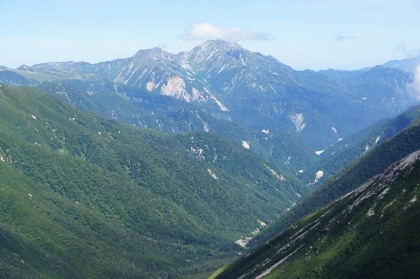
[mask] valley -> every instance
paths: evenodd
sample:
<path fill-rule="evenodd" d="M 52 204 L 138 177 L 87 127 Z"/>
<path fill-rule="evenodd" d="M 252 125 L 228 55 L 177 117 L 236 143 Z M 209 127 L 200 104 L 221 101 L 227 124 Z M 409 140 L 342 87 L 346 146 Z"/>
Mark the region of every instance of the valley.
<path fill-rule="evenodd" d="M 36 86 L 80 108 L 103 117 L 122 121 L 141 128 L 151 128 L 171 133 L 200 132 L 212 132 L 237 145 L 247 142 L 251 150 L 280 167 L 287 166 L 291 172 L 305 171 L 326 151 L 343 139 L 384 118 L 388 118 L 403 112 L 416 102 L 410 95 L 409 85 L 414 81 L 413 73 L 380 66 L 358 71 L 297 71 L 270 56 L 266 56 L 244 49 L 240 45 L 219 40 L 209 40 L 189 51 L 173 54 L 158 48 L 139 51 L 131 57 L 94 64 L 83 62 L 53 62 L 21 67 L 17 69 L 3 68 L 0 72 L 0 83 Z"/>
<path fill-rule="evenodd" d="M 418 219 L 418 151 L 420 147 L 420 107 L 411 90 L 416 79 L 411 60 L 395 61 L 357 71 L 297 71 L 272 57 L 248 50 L 236 43 L 219 40 L 209 40 L 189 50 L 174 54 L 159 48 L 140 50 L 131 57 L 97 63 L 79 62 L 49 62 L 15 68 L 0 67 L 0 208 L 0 272 L 8 278 L 206 278 L 223 266 L 216 278 L 329 277 L 337 272 L 344 278 L 358 274 L 365 278 L 372 274 L 380 278 L 385 274 L 378 269 L 389 271 L 389 277 L 403 271 L 409 277 L 418 275 L 418 241 L 416 226 Z M 381 249 L 378 233 L 387 241 L 400 237 L 398 244 Z M 375 258 L 372 251 L 380 249 L 381 261 Z M 402 230 L 392 230 L 396 223 Z"/>

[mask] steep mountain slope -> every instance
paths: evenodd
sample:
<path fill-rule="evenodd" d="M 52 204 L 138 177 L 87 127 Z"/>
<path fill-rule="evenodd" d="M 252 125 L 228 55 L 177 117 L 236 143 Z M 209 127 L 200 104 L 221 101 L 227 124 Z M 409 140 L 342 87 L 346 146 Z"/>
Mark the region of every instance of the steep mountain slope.
<path fill-rule="evenodd" d="M 354 278 L 418 278 L 420 273 L 420 204 L 418 200 L 420 192 L 420 149 L 392 165 L 381 174 L 375 176 L 356 189 L 315 213 L 299 221 L 284 232 L 261 247 L 243 257 L 220 273 L 216 278 Z"/>
<path fill-rule="evenodd" d="M 119 120 L 140 128 L 151 128 L 171 133 L 204 132 L 212 132 L 241 147 L 244 141 L 248 143 L 250 150 L 281 168 L 285 167 L 294 172 L 300 169 L 308 167 L 318 159 L 316 154 L 295 137 L 283 131 L 271 131 L 267 129 L 255 130 L 249 129 L 222 117 L 215 117 L 204 111 L 198 110 L 192 105 L 167 96 L 153 95 L 146 93 L 139 94 L 137 89 L 122 85 L 117 86 L 110 82 L 86 82 L 72 80 L 74 81 L 50 82 L 43 82 L 39 87 L 63 100 L 87 111 L 91 111 L 104 117 Z M 136 95 L 135 100 L 129 96 Z M 86 92 L 97 92 L 90 95 Z M 110 89 L 114 91 L 109 93 Z"/>
<path fill-rule="evenodd" d="M 79 111 L 32 87 L 11 87 L 0 85 L 0 166 L 2 173 L 0 199 L 7 215 L 1 215 L 1 247 L 3 255 L 0 267 L 2 273 L 19 278 L 31 273 L 36 278 L 55 277 L 90 278 L 118 277 L 133 278 L 203 276 L 216 264 L 220 264 L 241 248 L 233 242 L 261 226 L 261 222 L 269 222 L 306 193 L 294 176 L 265 162 L 249 151 L 231 144 L 208 133 L 177 137 L 149 130 L 140 130 L 114 121 L 104 120 Z M 200 148 L 212 150 L 212 161 L 202 160 Z M 197 145 L 190 137 L 201 139 L 206 145 Z"/>
<path fill-rule="evenodd" d="M 57 82 L 45 82 L 37 86 L 44 90 L 82 109 L 98 114 L 103 117 L 114 119 L 129 123 L 134 126 L 144 128 L 150 128 L 172 133 L 201 132 L 212 132 L 239 146 L 245 141 L 249 144 L 252 151 L 281 168 L 285 167 L 294 172 L 307 168 L 317 160 L 317 155 L 298 138 L 283 131 L 275 131 L 267 129 L 254 130 L 240 125 L 227 118 L 219 115 L 213 116 L 206 112 L 198 109 L 193 105 L 167 96 L 155 95 L 147 93 L 139 93 L 138 89 L 123 85 L 116 85 L 110 82 L 100 81 L 84 81 L 72 80 Z"/>
<path fill-rule="evenodd" d="M 379 66 L 368 71 L 352 72 L 345 78 L 337 78 L 331 73 L 308 71 L 297 71 L 273 58 L 249 51 L 236 44 L 216 40 L 206 42 L 189 51 L 172 54 L 157 48 L 139 51 L 132 57 L 94 64 L 83 62 L 54 62 L 22 67 L 15 70 L 3 69 L 9 73 L 13 73 L 35 85 L 46 81 L 67 83 L 80 88 L 80 81 L 85 82 L 83 93 L 90 95 L 100 95 L 95 100 L 103 103 L 101 97 L 106 91 L 105 98 L 109 100 L 109 94 L 123 95 L 139 107 L 159 107 L 160 98 L 148 98 L 143 96 L 168 96 L 181 102 L 174 106 L 170 105 L 164 113 L 180 111 L 179 104 L 184 109 L 193 106 L 195 110 L 204 111 L 214 117 L 230 120 L 254 133 L 268 129 L 272 134 L 285 133 L 298 139 L 313 151 L 324 150 L 340 138 L 345 137 L 383 118 L 392 116 L 403 111 L 414 102 L 409 96 L 405 85 L 412 81 L 412 75 L 395 69 L 386 69 Z M 125 111 L 107 106 L 107 114 L 122 119 L 127 116 Z M 139 113 L 134 113 L 128 122 L 139 123 Z M 19 77 L 3 79 L 8 82 L 19 83 Z M 97 85 L 104 82 L 109 83 L 105 88 Z M 154 121 L 145 121 L 144 125 L 153 125 Z M 164 130 L 161 124 L 158 128 Z M 94 106 L 89 107 L 94 111 Z"/>
<path fill-rule="evenodd" d="M 396 69 L 387 68 L 379 66 L 377 66 L 367 71 L 353 76 L 347 79 L 344 84 L 355 98 L 359 98 L 366 103 L 380 103 L 392 110 L 397 111 L 401 106 L 401 104 L 407 104 L 412 103 L 412 100 L 407 93 L 407 86 L 412 80 L 412 74 L 402 72 Z"/>
<path fill-rule="evenodd" d="M 331 178 L 297 204 L 264 230 L 254 239 L 252 245 L 258 244 L 281 232 L 295 222 L 313 212 L 320 209 L 327 204 L 337 198 L 348 193 L 373 176 L 382 172 L 393 162 L 398 160 L 416 150 L 420 149 L 420 121 L 397 134 L 368 152 L 363 156 L 335 176 Z"/>
<path fill-rule="evenodd" d="M 371 149 L 410 126 L 418 124 L 420 120 L 420 106 L 418 105 L 411 108 L 405 112 L 391 119 L 384 119 L 366 128 L 359 132 L 344 139 L 340 139 L 337 143 L 333 145 L 320 155 L 321 159 L 303 173 L 298 175 L 300 178 L 311 186 L 316 186 L 320 185 L 329 177 L 333 176 Z M 318 171 L 323 171 L 323 177 L 319 178 L 316 183 L 314 180 Z"/>
<path fill-rule="evenodd" d="M 14 84 L 26 86 L 29 85 L 36 84 L 36 81 L 30 79 L 20 74 L 13 70 L 0 66 L 0 81 L 6 84 Z M 20 71 L 19 69 L 16 71 Z"/>

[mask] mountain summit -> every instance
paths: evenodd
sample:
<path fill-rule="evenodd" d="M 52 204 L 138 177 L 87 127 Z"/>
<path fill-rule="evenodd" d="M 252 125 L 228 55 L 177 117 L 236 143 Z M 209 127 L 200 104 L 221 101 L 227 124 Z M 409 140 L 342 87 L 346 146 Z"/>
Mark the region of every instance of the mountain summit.
<path fill-rule="evenodd" d="M 165 51 L 158 47 L 155 47 L 155 48 L 143 50 L 139 50 L 133 57 L 134 58 L 144 58 L 154 60 L 167 59 L 171 59 L 174 55 L 170 53 Z"/>
<path fill-rule="evenodd" d="M 177 113 L 185 109 L 202 111 L 214 117 L 230 121 L 255 133 L 268 129 L 273 134 L 286 133 L 298 138 L 316 154 L 336 144 L 338 140 L 364 128 L 385 117 L 390 117 L 402 112 L 415 103 L 406 87 L 413 82 L 413 75 L 399 70 L 377 67 L 362 71 L 340 72 L 331 70 L 319 72 L 309 71 L 297 71 L 270 56 L 266 56 L 246 49 L 235 43 L 218 40 L 209 40 L 189 51 L 173 54 L 158 48 L 139 51 L 131 57 L 93 64 L 82 62 L 58 62 L 38 64 L 31 67 L 31 72 L 25 68 L 3 70 L 0 74 L 0 81 L 10 84 L 39 85 L 47 81 L 65 84 L 81 95 L 94 96 L 95 102 L 106 103 L 104 95 L 113 94 L 127 99 L 131 102 L 130 106 L 146 108 L 154 113 L 159 110 L 166 114 Z M 144 127 L 151 127 L 171 132 L 174 124 L 161 125 L 157 118 L 145 123 L 139 120 L 135 112 L 129 122 Z M 124 113 L 110 107 L 106 113 L 114 118 L 121 118 Z M 50 92 L 61 96 L 64 94 L 60 89 Z M 268 142 L 265 150 L 270 153 L 272 143 Z M 291 154 L 282 154 L 287 159 Z M 172 103 L 166 107 L 161 104 Z M 79 98 L 72 103 L 79 103 Z M 85 103 L 80 107 L 88 107 Z"/>

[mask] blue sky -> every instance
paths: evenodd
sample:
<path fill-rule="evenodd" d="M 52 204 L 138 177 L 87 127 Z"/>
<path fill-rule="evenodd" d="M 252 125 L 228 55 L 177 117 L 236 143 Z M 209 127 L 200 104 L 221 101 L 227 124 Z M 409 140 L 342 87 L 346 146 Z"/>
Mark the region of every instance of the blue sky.
<path fill-rule="evenodd" d="M 420 55 L 420 0 L 345 0 L 305 0 L 283 1 L 279 0 L 219 1 L 175 1 L 153 0 L 140 1 L 122 0 L 118 1 L 76 0 L 71 1 L 53 0 L 23 1 L 19 0 L 1 1 L 0 33 L 0 64 L 13 68 L 23 64 L 32 64 L 50 61 L 86 61 L 92 63 L 131 56 L 138 50 L 157 46 L 174 53 L 189 50 L 207 39 L 218 38 L 235 41 L 250 50 L 273 56 L 282 62 L 296 69 L 357 69 L 384 63 L 389 60 L 406 58 Z"/>

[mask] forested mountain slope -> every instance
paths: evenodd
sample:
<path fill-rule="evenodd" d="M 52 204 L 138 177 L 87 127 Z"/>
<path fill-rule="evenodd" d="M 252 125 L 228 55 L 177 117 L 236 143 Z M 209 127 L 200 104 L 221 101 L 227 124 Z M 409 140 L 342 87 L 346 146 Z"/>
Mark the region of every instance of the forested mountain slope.
<path fill-rule="evenodd" d="M 273 223 L 265 229 L 254 239 L 252 244 L 257 244 L 281 232 L 295 222 L 307 215 L 315 211 L 320 209 L 335 199 L 352 191 L 362 183 L 375 175 L 384 171 L 389 164 L 398 160 L 416 150 L 420 148 L 420 123 L 416 122 L 393 137 L 392 137 L 368 152 L 358 160 L 347 167 L 335 176 L 328 180 L 322 185 L 299 202 L 289 211 L 281 216 Z"/>
<path fill-rule="evenodd" d="M 179 138 L 151 130 L 142 130 L 113 121 L 101 119 L 78 110 L 32 87 L 11 87 L 0 85 L 0 167 L 2 172 L 0 197 L 2 209 L 0 230 L 2 258 L 0 265 L 1 273 L 14 278 L 22 278 L 29 274 L 36 278 L 91 278 L 118 277 L 133 278 L 203 276 L 217 264 L 238 252 L 240 248 L 234 241 L 261 226 L 261 222 L 269 222 L 299 199 L 306 191 L 292 175 L 265 162 L 249 151 L 206 133 Z M 206 146 L 197 146 L 192 138 L 199 138 L 206 142 Z M 207 147 L 213 154 L 212 161 L 203 160 L 203 155 L 207 156 Z M 230 173 L 228 166 L 234 166 L 236 172 Z"/>
<path fill-rule="evenodd" d="M 350 164 L 355 160 L 373 148 L 407 128 L 413 125 L 417 125 L 420 120 L 420 104 L 409 109 L 403 113 L 391 119 L 384 119 L 366 128 L 359 132 L 339 141 L 320 155 L 320 159 L 316 162 L 308 169 L 303 173 L 298 175 L 302 180 L 313 187 L 319 186 L 330 177 L 336 174 Z M 314 183 L 314 179 L 318 170 L 323 171 L 323 177 L 319 179 L 317 183 Z"/>
<path fill-rule="evenodd" d="M 419 200 L 420 188 L 420 150 L 412 153 L 403 159 L 391 165 L 382 173 L 375 176 L 362 184 L 355 190 L 336 200 L 329 205 L 299 221 L 279 235 L 255 250 L 247 254 L 221 272 L 216 278 L 405 278 L 418 278 L 420 274 L 420 206 Z"/>

